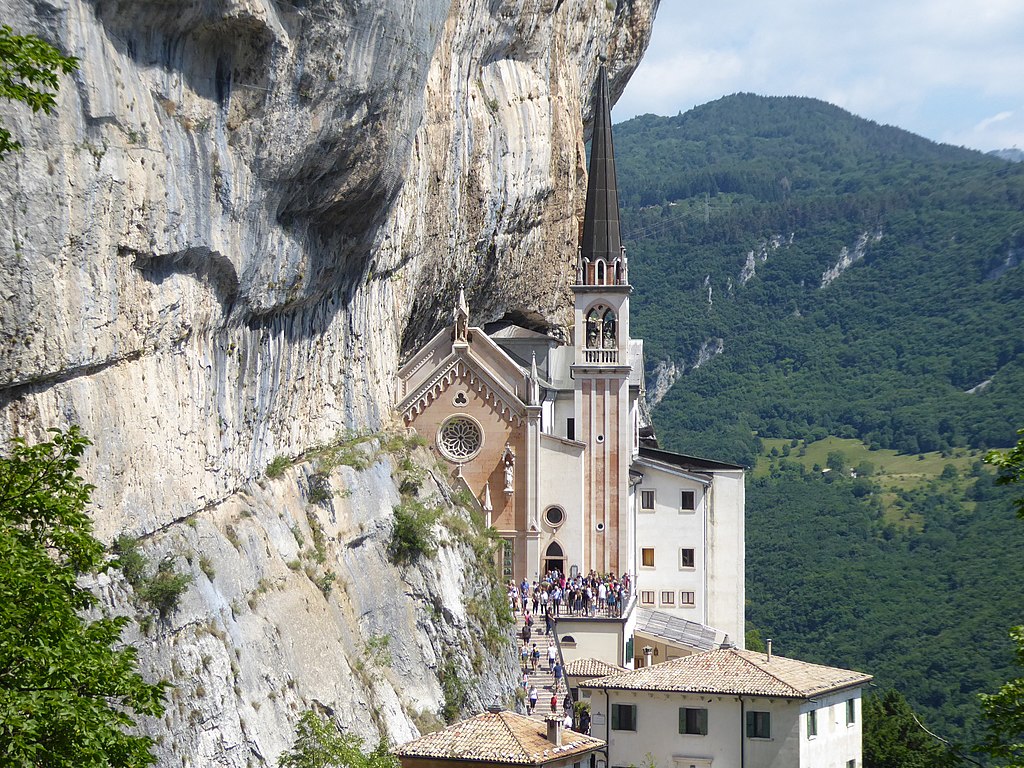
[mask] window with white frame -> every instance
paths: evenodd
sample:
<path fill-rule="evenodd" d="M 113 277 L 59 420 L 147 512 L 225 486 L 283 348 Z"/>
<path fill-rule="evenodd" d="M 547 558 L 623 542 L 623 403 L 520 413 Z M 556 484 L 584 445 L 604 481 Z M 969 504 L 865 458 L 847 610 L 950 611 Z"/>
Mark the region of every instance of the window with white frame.
<path fill-rule="evenodd" d="M 694 490 L 681 490 L 681 500 L 680 509 L 683 511 L 693 511 L 696 507 L 696 495 Z"/>
<path fill-rule="evenodd" d="M 641 548 L 641 565 L 644 567 L 655 567 L 654 548 Z"/>
<path fill-rule="evenodd" d="M 640 592 L 640 601 L 642 605 L 648 605 L 652 606 L 655 605 L 655 590 L 645 590 Z"/>
<path fill-rule="evenodd" d="M 846 722 L 847 726 L 855 725 L 856 720 L 856 708 L 855 699 L 851 698 L 846 701 Z"/>
<path fill-rule="evenodd" d="M 764 711 L 748 711 L 746 714 L 746 734 L 748 738 L 760 738 L 767 739 L 771 738 L 771 721 L 770 712 Z"/>
<path fill-rule="evenodd" d="M 691 568 L 695 566 L 695 550 L 692 548 L 682 548 L 680 551 L 680 567 L 685 568 Z"/>
<path fill-rule="evenodd" d="M 707 735 L 708 731 L 708 710 L 705 708 L 679 708 L 679 733 L 687 735 Z"/>
<path fill-rule="evenodd" d="M 637 709 L 636 705 L 626 704 L 614 704 L 611 709 L 612 721 L 611 726 L 612 730 L 637 731 Z"/>
<path fill-rule="evenodd" d="M 808 740 L 817 736 L 817 723 L 816 710 L 813 710 L 806 713 L 806 733 Z"/>
<path fill-rule="evenodd" d="M 661 591 L 661 606 L 672 607 L 675 605 L 675 593 L 673 590 Z"/>
<path fill-rule="evenodd" d="M 640 507 L 641 511 L 653 511 L 655 508 L 655 490 L 641 490 L 641 502 Z"/>
<path fill-rule="evenodd" d="M 680 591 L 680 604 L 683 606 L 695 606 L 695 592 L 691 591 Z"/>

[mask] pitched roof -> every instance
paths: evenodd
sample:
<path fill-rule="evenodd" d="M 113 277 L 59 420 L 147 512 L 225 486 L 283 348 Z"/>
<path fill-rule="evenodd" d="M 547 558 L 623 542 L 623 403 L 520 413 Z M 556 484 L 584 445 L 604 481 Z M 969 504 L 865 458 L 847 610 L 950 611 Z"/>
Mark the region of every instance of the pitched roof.
<path fill-rule="evenodd" d="M 481 761 L 525 765 L 540 765 L 569 755 L 582 754 L 605 746 L 603 741 L 571 730 L 562 730 L 562 746 L 556 746 L 547 739 L 545 722 L 509 711 L 486 712 L 395 748 L 392 752 L 400 757 L 436 758 L 466 761 Z"/>
<path fill-rule="evenodd" d="M 865 684 L 872 679 L 871 675 L 844 669 L 824 666 L 773 655 L 770 661 L 766 654 L 729 648 L 713 650 L 673 660 L 621 674 L 588 681 L 584 685 L 591 688 L 763 696 L 807 699 L 819 694 Z"/>
<path fill-rule="evenodd" d="M 663 462 L 677 466 L 683 469 L 702 471 L 713 470 L 741 470 L 746 468 L 741 465 L 734 464 L 708 459 L 684 455 L 661 449 L 641 445 L 639 452 L 641 457 Z"/>
<path fill-rule="evenodd" d="M 615 259 L 620 256 L 621 244 L 617 187 L 610 112 L 610 101 L 606 68 L 602 63 L 599 69 L 593 118 L 593 127 L 582 240 L 580 245 L 582 256 L 593 261 L 598 258 Z"/>
<path fill-rule="evenodd" d="M 609 675 L 621 673 L 626 671 L 626 669 L 594 658 L 582 658 L 568 662 L 565 666 L 564 673 L 568 676 L 590 678 L 603 677 Z"/>

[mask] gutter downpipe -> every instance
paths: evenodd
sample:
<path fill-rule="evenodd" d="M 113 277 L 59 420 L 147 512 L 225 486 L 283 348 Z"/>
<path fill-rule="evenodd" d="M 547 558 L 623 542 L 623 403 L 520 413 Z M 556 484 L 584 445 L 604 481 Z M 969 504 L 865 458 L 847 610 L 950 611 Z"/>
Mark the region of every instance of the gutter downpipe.
<path fill-rule="evenodd" d="M 743 698 L 739 696 L 740 708 L 740 768 L 745 768 L 745 741 L 744 737 L 745 719 L 745 704 Z"/>
<path fill-rule="evenodd" d="M 605 752 L 607 761 L 606 768 L 611 768 L 612 763 L 610 757 L 610 722 L 611 718 L 610 705 L 610 699 L 607 688 L 603 688 L 606 699 L 605 719 L 606 721 L 606 732 L 605 736 L 606 748 Z"/>

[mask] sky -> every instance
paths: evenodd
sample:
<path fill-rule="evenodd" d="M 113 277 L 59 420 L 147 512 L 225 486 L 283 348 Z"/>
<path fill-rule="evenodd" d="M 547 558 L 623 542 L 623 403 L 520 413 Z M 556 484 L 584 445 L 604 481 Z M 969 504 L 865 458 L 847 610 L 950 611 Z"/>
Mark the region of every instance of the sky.
<path fill-rule="evenodd" d="M 1024 0 L 662 0 L 647 53 L 612 113 L 616 123 L 646 112 L 669 116 L 732 93 L 808 96 L 828 101 L 864 118 L 899 127 L 936 141 L 987 151 L 1024 146 Z"/>

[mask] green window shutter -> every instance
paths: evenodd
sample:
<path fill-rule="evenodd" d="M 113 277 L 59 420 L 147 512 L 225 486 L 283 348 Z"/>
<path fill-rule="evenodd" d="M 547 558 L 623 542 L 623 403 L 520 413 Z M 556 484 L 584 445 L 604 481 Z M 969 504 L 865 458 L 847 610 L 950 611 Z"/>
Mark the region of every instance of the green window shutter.
<path fill-rule="evenodd" d="M 686 708 L 679 708 L 678 713 L 679 717 L 678 730 L 679 734 L 686 734 Z"/>
<path fill-rule="evenodd" d="M 754 737 L 755 733 L 755 721 L 754 712 L 748 711 L 746 714 L 746 734 L 748 738 Z"/>
<path fill-rule="evenodd" d="M 619 705 L 613 705 L 611 709 L 611 727 L 614 731 L 619 729 Z"/>
<path fill-rule="evenodd" d="M 708 711 L 706 708 L 698 709 L 698 730 L 701 735 L 707 735 L 708 731 Z"/>
<path fill-rule="evenodd" d="M 763 716 L 764 720 L 764 724 L 763 735 L 766 738 L 771 738 L 771 712 L 766 712 Z"/>

